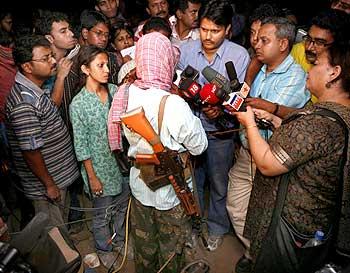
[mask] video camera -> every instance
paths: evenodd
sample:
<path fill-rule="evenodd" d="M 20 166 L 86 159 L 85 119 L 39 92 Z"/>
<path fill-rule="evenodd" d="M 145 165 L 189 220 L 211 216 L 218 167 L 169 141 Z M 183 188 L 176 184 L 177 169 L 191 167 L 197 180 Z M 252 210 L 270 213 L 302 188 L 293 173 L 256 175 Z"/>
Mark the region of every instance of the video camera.
<path fill-rule="evenodd" d="M 0 243 L 0 272 L 3 273 L 35 273 L 36 271 L 27 263 L 23 261 L 18 250 L 7 243 L 1 242 Z"/>

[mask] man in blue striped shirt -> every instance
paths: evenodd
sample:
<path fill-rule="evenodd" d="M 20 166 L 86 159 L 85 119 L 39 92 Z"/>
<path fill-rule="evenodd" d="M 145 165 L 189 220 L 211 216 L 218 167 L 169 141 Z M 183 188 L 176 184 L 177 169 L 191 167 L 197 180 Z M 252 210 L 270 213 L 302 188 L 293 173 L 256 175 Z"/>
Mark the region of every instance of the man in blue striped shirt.
<path fill-rule="evenodd" d="M 15 78 L 15 83 L 8 97 L 6 107 L 6 124 L 9 142 L 11 147 L 15 167 L 21 179 L 25 195 L 32 200 L 35 208 L 35 213 L 43 212 L 49 215 L 50 225 L 56 226 L 63 224 L 61 209 L 64 202 L 67 187 L 75 181 L 79 174 L 70 137 L 56 105 L 50 98 L 49 94 L 45 93 L 41 88 L 45 80 L 56 73 L 56 62 L 48 41 L 42 36 L 29 35 L 22 37 L 16 41 L 16 46 L 13 54 L 15 61 L 19 68 Z"/>

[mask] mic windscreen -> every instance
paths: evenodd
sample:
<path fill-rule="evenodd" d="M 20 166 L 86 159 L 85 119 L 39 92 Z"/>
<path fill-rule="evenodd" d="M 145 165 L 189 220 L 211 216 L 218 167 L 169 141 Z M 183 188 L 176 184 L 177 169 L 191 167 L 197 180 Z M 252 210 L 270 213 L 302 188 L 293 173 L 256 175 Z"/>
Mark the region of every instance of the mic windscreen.
<path fill-rule="evenodd" d="M 216 92 L 218 88 L 216 85 L 209 83 L 204 85 L 199 94 L 201 99 L 202 103 L 207 103 L 213 105 L 217 104 L 219 102 L 219 98 L 216 96 Z"/>
<path fill-rule="evenodd" d="M 228 61 L 230 62 L 226 62 L 225 65 L 228 76 L 230 80 L 230 83 L 231 91 L 236 92 L 240 90 L 241 89 L 241 85 L 237 77 L 237 73 L 236 72 L 235 67 L 232 61 Z"/>
<path fill-rule="evenodd" d="M 183 70 L 181 74 L 181 78 L 190 78 L 194 80 L 196 80 L 199 76 L 199 71 L 198 71 L 191 66 L 189 65 L 184 69 L 186 70 Z"/>
<path fill-rule="evenodd" d="M 202 70 L 202 73 L 206 80 L 211 83 L 216 85 L 218 88 L 223 89 L 227 94 L 231 93 L 230 84 L 230 82 L 222 75 L 218 72 L 216 71 L 212 68 L 208 66 Z"/>
<path fill-rule="evenodd" d="M 237 80 L 237 74 L 235 68 L 235 67 L 232 61 L 230 61 L 225 63 L 226 70 L 230 81 Z"/>

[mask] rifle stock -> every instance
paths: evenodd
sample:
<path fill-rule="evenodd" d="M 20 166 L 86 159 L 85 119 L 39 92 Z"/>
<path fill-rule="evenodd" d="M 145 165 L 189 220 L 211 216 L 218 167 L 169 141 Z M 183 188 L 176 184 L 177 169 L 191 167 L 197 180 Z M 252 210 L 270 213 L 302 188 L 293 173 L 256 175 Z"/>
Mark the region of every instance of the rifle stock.
<path fill-rule="evenodd" d="M 156 154 L 137 154 L 136 157 L 136 163 L 143 164 L 154 164 L 159 165 L 160 163 L 158 158 Z"/>
<path fill-rule="evenodd" d="M 127 112 L 123 115 L 121 116 L 121 120 L 127 127 L 128 128 L 142 136 L 144 138 L 151 144 L 154 151 L 156 153 L 162 152 L 164 149 L 164 147 L 161 142 L 159 137 L 155 132 L 153 128 L 145 116 L 144 112 L 143 107 L 139 107 L 135 109 Z"/>

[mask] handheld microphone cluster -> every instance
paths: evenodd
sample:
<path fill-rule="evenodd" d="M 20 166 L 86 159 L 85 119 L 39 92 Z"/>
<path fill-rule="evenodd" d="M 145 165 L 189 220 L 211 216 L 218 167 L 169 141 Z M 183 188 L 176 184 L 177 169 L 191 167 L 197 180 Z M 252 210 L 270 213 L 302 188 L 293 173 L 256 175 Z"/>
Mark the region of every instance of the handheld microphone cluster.
<path fill-rule="evenodd" d="M 203 69 L 202 74 L 210 83 L 214 84 L 217 88 L 216 95 L 219 100 L 224 106 L 227 105 L 231 106 L 234 110 L 239 111 L 244 102 L 244 100 L 248 95 L 250 88 L 246 83 L 241 84 L 238 79 L 234 65 L 232 61 L 228 61 L 225 65 L 230 81 L 226 79 L 223 75 L 208 66 Z"/>
<path fill-rule="evenodd" d="M 214 105 L 218 103 L 219 99 L 216 94 L 218 89 L 216 85 L 209 83 L 205 84 L 202 89 L 201 85 L 196 82 L 199 76 L 199 72 L 192 67 L 188 65 L 180 75 L 179 89 L 181 93 L 183 98 L 190 101 L 196 105 L 201 106 L 205 104 L 209 104 Z"/>

